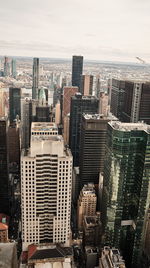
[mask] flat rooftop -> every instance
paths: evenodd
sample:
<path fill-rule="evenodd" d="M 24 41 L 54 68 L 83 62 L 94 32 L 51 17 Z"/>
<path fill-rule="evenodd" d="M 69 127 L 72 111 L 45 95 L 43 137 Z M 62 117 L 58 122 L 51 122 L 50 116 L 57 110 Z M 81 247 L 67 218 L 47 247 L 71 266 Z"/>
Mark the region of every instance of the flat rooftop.
<path fill-rule="evenodd" d="M 112 121 L 108 123 L 113 129 L 123 131 L 129 132 L 130 131 L 136 131 L 136 130 L 140 131 L 144 131 L 148 133 L 150 133 L 150 125 L 148 125 L 145 123 L 140 122 L 138 123 L 126 123 L 118 121 Z"/>
<path fill-rule="evenodd" d="M 34 130 L 34 132 L 37 131 L 47 131 L 54 130 L 58 130 L 57 125 L 55 123 L 51 122 L 33 122 L 31 128 L 32 133 Z"/>
<path fill-rule="evenodd" d="M 111 113 L 108 114 L 108 116 L 104 116 L 103 114 L 85 114 L 84 112 L 83 117 L 87 120 L 100 120 L 98 121 L 103 120 L 112 120 L 117 121 L 117 118 Z"/>

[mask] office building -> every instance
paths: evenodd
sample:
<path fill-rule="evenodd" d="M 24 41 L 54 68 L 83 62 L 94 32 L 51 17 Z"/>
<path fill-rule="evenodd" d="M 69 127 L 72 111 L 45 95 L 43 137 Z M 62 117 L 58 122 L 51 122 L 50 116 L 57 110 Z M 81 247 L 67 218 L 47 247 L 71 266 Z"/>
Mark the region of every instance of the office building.
<path fill-rule="evenodd" d="M 103 209 L 102 214 L 103 220 L 103 224 L 106 225 L 105 231 L 106 237 L 106 241 L 110 246 L 114 246 L 118 248 L 123 252 L 123 256 L 125 259 L 127 267 L 140 267 L 140 262 L 142 253 L 144 246 L 145 228 L 147 213 L 150 201 L 150 156 L 149 152 L 150 148 L 150 126 L 143 123 L 124 123 L 112 121 L 108 123 L 108 131 L 106 147 L 106 157 L 104 169 L 103 192 Z"/>
<path fill-rule="evenodd" d="M 15 163 L 19 165 L 20 165 L 20 130 L 19 126 L 17 122 L 13 123 L 15 124 L 9 126 L 8 129 L 8 140 L 9 156 L 9 163 L 12 164 L 10 163 Z"/>
<path fill-rule="evenodd" d="M 59 125 L 60 124 L 61 114 L 60 103 L 59 100 L 55 106 L 55 123 Z"/>
<path fill-rule="evenodd" d="M 21 158 L 21 188 L 22 210 L 22 234 L 23 250 L 27 249 L 28 245 L 35 243 L 39 244 L 42 243 L 63 243 L 67 246 L 69 244 L 70 234 L 71 201 L 72 168 L 72 156 L 69 150 L 64 147 L 62 136 L 57 135 L 57 130 L 54 123 L 32 123 L 31 132 L 31 144 L 30 151 L 23 151 Z"/>
<path fill-rule="evenodd" d="M 150 208 L 147 213 L 146 221 L 145 236 L 144 246 L 143 255 L 143 264 L 142 268 L 147 267 L 149 267 L 150 263 Z"/>
<path fill-rule="evenodd" d="M 83 95 L 79 93 L 75 93 L 77 94 L 71 98 L 70 120 L 69 139 L 69 146 L 72 152 L 73 156 L 74 166 L 79 166 L 79 156 L 80 140 L 81 126 L 82 114 L 85 113 L 94 114 L 98 112 L 98 100 L 96 97 L 92 96 L 81 96 Z"/>
<path fill-rule="evenodd" d="M 81 92 L 81 81 L 82 77 L 83 65 L 83 56 L 73 56 L 72 59 L 72 86 L 77 86 L 79 88 L 79 92 Z"/>
<path fill-rule="evenodd" d="M 39 91 L 39 99 L 38 103 L 36 107 L 36 122 L 50 122 L 50 108 L 48 104 L 47 105 L 46 97 L 46 93 L 44 88 L 41 88 Z"/>
<path fill-rule="evenodd" d="M 11 74 L 13 78 L 16 78 L 17 73 L 16 72 L 16 60 L 14 59 L 12 59 L 11 64 Z"/>
<path fill-rule="evenodd" d="M 96 77 L 96 81 L 95 85 L 96 83 L 95 88 L 95 97 L 96 95 L 98 99 L 100 95 L 100 89 L 101 85 L 100 80 L 100 75 L 97 75 Z"/>
<path fill-rule="evenodd" d="M 110 106 L 108 104 L 108 99 L 109 97 L 107 96 L 109 95 L 104 92 L 100 92 L 99 97 L 99 114 L 104 114 L 102 115 L 107 116 L 109 112 L 110 108 Z"/>
<path fill-rule="evenodd" d="M 125 81 L 121 80 L 112 79 L 111 99 L 111 103 L 110 110 L 120 121 L 125 122 L 133 122 L 135 123 L 139 121 L 143 121 L 148 124 L 150 124 L 150 82 Z"/>
<path fill-rule="evenodd" d="M 77 206 L 77 211 L 78 225 L 78 229 L 81 230 L 82 230 L 83 226 L 83 219 L 85 215 L 88 216 L 94 216 L 96 213 L 96 209 L 97 199 L 94 186 L 93 184 L 87 184 L 89 185 L 84 185 L 84 186 L 80 193 Z"/>
<path fill-rule="evenodd" d="M 8 57 L 5 56 L 4 59 L 4 76 L 6 76 L 4 77 L 9 76 L 10 72 L 9 60 Z"/>
<path fill-rule="evenodd" d="M 125 264 L 125 260 L 124 262 L 122 255 L 121 257 L 119 250 L 116 248 L 104 247 L 104 249 L 102 251 L 101 258 L 99 260 L 99 268 L 106 268 L 104 267 L 111 268 L 113 267 L 118 268 L 126 268 Z"/>
<path fill-rule="evenodd" d="M 21 89 L 19 88 L 14 88 L 10 87 L 9 90 L 9 115 L 10 123 L 12 123 L 16 118 L 21 119 Z"/>
<path fill-rule="evenodd" d="M 86 246 L 99 246 L 101 245 L 102 229 L 102 225 L 100 219 L 100 213 L 97 212 L 94 216 L 84 216 L 83 219 L 83 245 Z"/>
<path fill-rule="evenodd" d="M 63 136 L 65 145 L 68 145 L 69 143 L 69 132 L 70 118 L 70 114 L 69 114 L 65 116 L 63 120 Z"/>
<path fill-rule="evenodd" d="M 8 215 L 9 215 L 9 186 L 8 169 L 9 160 L 8 157 L 8 122 L 6 118 L 1 117 L 0 120 L 0 213 L 4 213 Z"/>
<path fill-rule="evenodd" d="M 64 87 L 63 90 L 63 119 L 66 115 L 67 116 L 68 113 L 70 113 L 70 111 L 71 97 L 74 96 L 78 91 L 78 87 L 73 87 L 74 86 L 70 87 Z"/>
<path fill-rule="evenodd" d="M 105 155 L 106 138 L 107 132 L 107 123 L 112 120 L 116 120 L 116 118 L 110 114 L 108 117 L 98 114 L 83 114 L 82 118 L 81 129 L 80 143 L 79 156 L 80 177 L 80 181 L 81 187 L 85 184 L 90 183 L 98 184 L 99 182 L 99 172 L 103 172 Z"/>
<path fill-rule="evenodd" d="M 32 93 L 32 99 L 36 99 L 36 100 L 38 99 L 38 95 L 39 81 L 39 58 L 33 58 L 33 78 Z"/>
<path fill-rule="evenodd" d="M 21 122 L 20 126 L 21 125 L 20 129 L 21 141 L 21 146 L 22 150 L 24 148 L 29 148 L 30 140 L 29 141 L 30 137 L 30 122 L 29 117 L 30 119 L 29 110 L 29 106 L 30 100 L 26 98 L 25 99 L 21 99 Z"/>
<path fill-rule="evenodd" d="M 92 95 L 93 91 L 93 75 L 82 75 L 81 91 L 82 95 L 87 96 Z"/>
<path fill-rule="evenodd" d="M 5 109 L 4 96 L 4 92 L 3 88 L 0 88 L 0 117 L 6 116 L 5 115 Z"/>

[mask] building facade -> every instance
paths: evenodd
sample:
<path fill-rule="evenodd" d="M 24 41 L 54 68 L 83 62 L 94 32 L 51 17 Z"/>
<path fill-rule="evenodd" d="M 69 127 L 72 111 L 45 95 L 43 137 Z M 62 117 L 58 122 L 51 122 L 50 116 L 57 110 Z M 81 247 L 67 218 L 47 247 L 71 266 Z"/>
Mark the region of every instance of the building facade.
<path fill-rule="evenodd" d="M 21 89 L 19 88 L 11 88 L 13 87 L 9 88 L 9 113 L 10 123 L 12 123 L 16 118 L 17 116 L 20 120 L 21 118 Z"/>
<path fill-rule="evenodd" d="M 82 85 L 81 89 L 82 89 L 81 93 L 85 96 L 92 95 L 93 91 L 93 75 L 82 75 Z"/>
<path fill-rule="evenodd" d="M 38 99 L 38 95 L 39 81 L 39 58 L 33 58 L 33 78 L 32 93 L 32 99 Z"/>
<path fill-rule="evenodd" d="M 8 121 L 6 118 L 2 117 L 0 119 L 0 213 L 4 213 L 8 215 L 9 215 L 10 212 L 9 207 L 9 187 L 8 168 L 9 163 L 8 154 Z"/>
<path fill-rule="evenodd" d="M 150 84 L 149 82 L 133 81 L 127 81 L 112 79 L 111 100 L 111 104 L 110 109 L 113 114 L 123 122 L 133 122 L 135 123 L 139 121 L 143 121 L 148 124 L 150 124 Z"/>
<path fill-rule="evenodd" d="M 121 249 L 127 265 L 127 267 L 141 267 L 140 262 L 141 256 L 144 246 L 145 229 L 147 212 L 149 208 L 150 198 L 150 153 L 149 155 L 150 147 L 150 126 L 143 123 L 132 123 L 110 122 L 108 124 L 108 132 L 106 148 L 106 159 L 104 169 L 103 194 L 103 224 L 106 225 L 106 241 L 109 245 L 117 247 Z"/>
<path fill-rule="evenodd" d="M 79 88 L 79 92 L 81 92 L 81 81 L 82 77 L 83 65 L 83 56 L 73 56 L 72 61 L 72 86 L 77 86 Z"/>
<path fill-rule="evenodd" d="M 89 185 L 84 185 L 84 186 L 80 193 L 78 201 L 77 209 L 78 227 L 80 231 L 83 227 L 83 222 L 84 216 L 94 216 L 96 213 L 96 209 L 97 199 L 95 191 L 94 184 L 87 184 Z"/>
<path fill-rule="evenodd" d="M 98 114 L 83 114 L 82 118 L 81 129 L 80 145 L 79 154 L 80 179 L 81 187 L 85 184 L 90 183 L 98 184 L 99 182 L 99 173 L 103 171 L 104 165 L 105 151 L 106 141 L 107 127 L 107 123 L 112 120 L 113 120 L 113 116 L 110 116 L 106 117 L 102 115 Z"/>
<path fill-rule="evenodd" d="M 75 93 L 77 94 L 71 98 L 70 120 L 69 135 L 69 146 L 73 155 L 74 166 L 79 166 L 79 152 L 80 142 L 81 130 L 81 126 L 82 114 L 85 113 L 89 113 L 94 114 L 98 112 L 98 100 L 96 97 L 92 96 L 81 96 L 83 95 L 79 93 Z"/>
<path fill-rule="evenodd" d="M 33 123 L 31 130 L 31 143 L 30 152 L 27 153 L 23 152 L 21 159 L 21 187 L 22 209 L 22 232 L 23 250 L 27 249 L 27 246 L 33 243 L 43 243 L 48 242 L 69 244 L 70 234 L 71 201 L 72 167 L 72 156 L 69 150 L 65 149 L 62 137 L 57 135 L 57 128 L 52 132 L 52 126 L 46 125 L 46 123 L 42 126 L 38 126 L 37 123 Z"/>
<path fill-rule="evenodd" d="M 66 115 L 67 116 L 68 113 L 70 113 L 70 111 L 71 97 L 74 96 L 78 91 L 78 87 L 74 87 L 76 86 L 72 87 L 64 87 L 63 90 L 63 119 Z"/>

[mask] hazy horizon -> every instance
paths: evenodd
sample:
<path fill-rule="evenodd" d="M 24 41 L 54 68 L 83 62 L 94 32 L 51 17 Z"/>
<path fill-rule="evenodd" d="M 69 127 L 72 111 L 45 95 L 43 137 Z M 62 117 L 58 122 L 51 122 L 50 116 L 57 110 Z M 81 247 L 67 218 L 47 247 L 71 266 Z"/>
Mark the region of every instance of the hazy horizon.
<path fill-rule="evenodd" d="M 42 0 L 44 1 L 36 0 L 14 0 L 12 1 L 6 0 L 1 2 L 0 16 L 1 14 L 0 41 L 0 55 L 8 55 L 36 57 L 59 58 L 70 58 L 75 54 L 83 55 L 86 59 L 91 60 L 121 62 L 137 62 L 136 56 L 143 58 L 146 62 L 150 62 L 150 38 L 149 34 L 150 22 L 149 17 L 150 1 L 146 0 L 114 0 L 116 1 L 108 0 L 60 0 Z"/>

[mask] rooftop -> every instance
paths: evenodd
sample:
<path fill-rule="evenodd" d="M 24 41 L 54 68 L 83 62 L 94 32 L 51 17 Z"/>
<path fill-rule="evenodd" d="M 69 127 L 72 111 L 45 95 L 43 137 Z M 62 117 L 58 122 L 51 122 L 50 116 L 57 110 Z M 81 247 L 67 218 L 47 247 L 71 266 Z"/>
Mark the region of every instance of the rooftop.
<path fill-rule="evenodd" d="M 118 121 L 112 121 L 108 123 L 113 129 L 123 131 L 128 131 L 126 132 L 132 131 L 136 131 L 136 130 L 140 131 L 144 131 L 148 133 L 150 133 L 150 125 L 146 125 L 148 124 L 142 122 L 136 123 L 126 123 Z"/>
<path fill-rule="evenodd" d="M 0 222 L 0 231 L 8 230 L 8 226 L 7 225 Z"/>
<path fill-rule="evenodd" d="M 100 258 L 100 262 L 102 263 L 104 268 L 112 267 L 117 268 L 125 268 L 125 263 L 121 255 L 120 254 L 119 250 L 115 248 L 104 247 L 104 249 L 102 253 L 102 257 Z"/>
<path fill-rule="evenodd" d="M 32 132 L 35 131 L 45 131 L 58 130 L 57 127 L 57 125 L 55 123 L 51 122 L 32 122 L 31 130 Z"/>
<path fill-rule="evenodd" d="M 95 188 L 93 183 L 89 183 L 89 184 L 86 185 L 86 184 L 83 186 L 82 191 L 83 195 L 88 195 L 91 194 L 89 195 L 93 194 L 91 195 L 96 195 L 95 192 Z"/>
<path fill-rule="evenodd" d="M 62 247 L 54 245 L 40 246 L 34 245 L 30 245 L 28 249 L 28 257 L 29 261 L 38 260 L 50 259 L 55 258 L 62 258 L 71 257 L 73 255 L 72 248 L 70 247 Z"/>
<path fill-rule="evenodd" d="M 103 114 L 85 114 L 84 112 L 83 117 L 87 120 L 100 120 L 98 121 L 103 120 L 109 120 L 107 121 L 112 120 L 118 121 L 117 120 L 117 118 L 111 113 L 108 114 L 108 116 L 104 116 Z"/>

